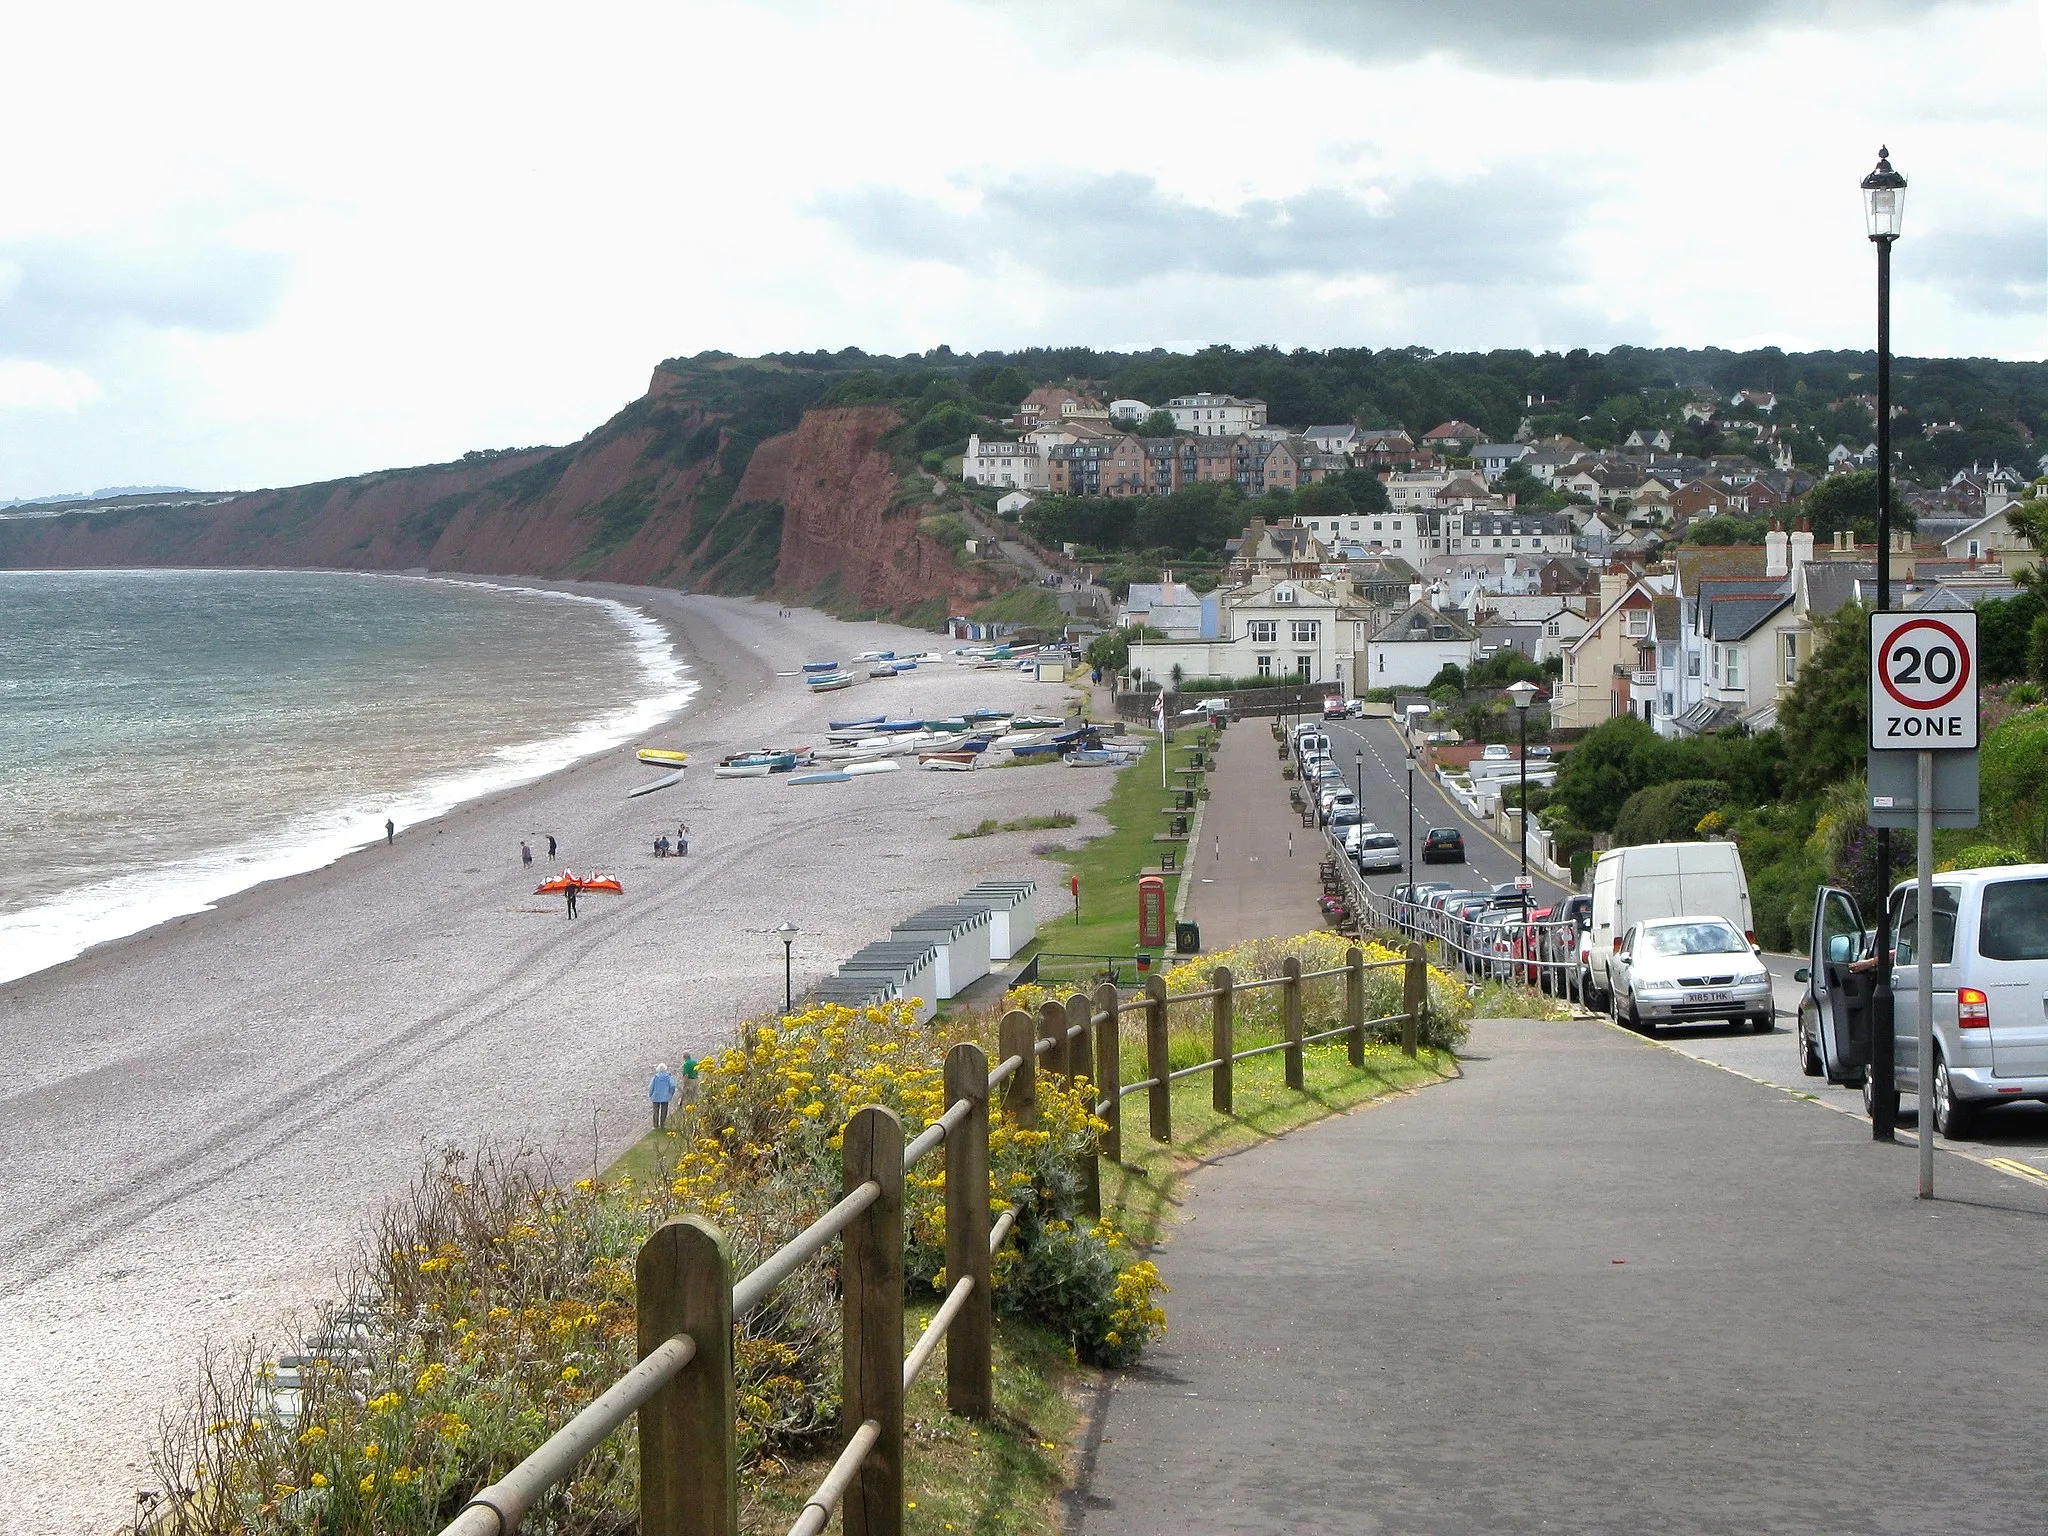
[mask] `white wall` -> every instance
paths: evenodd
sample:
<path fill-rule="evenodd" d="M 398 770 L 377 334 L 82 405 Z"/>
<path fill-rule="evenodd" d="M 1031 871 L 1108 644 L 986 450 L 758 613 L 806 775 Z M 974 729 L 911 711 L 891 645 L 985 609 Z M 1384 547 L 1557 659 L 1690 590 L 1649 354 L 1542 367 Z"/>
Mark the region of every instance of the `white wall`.
<path fill-rule="evenodd" d="M 1417 688 L 1426 686 L 1446 664 L 1455 664 L 1462 669 L 1471 665 L 1476 658 L 1475 642 L 1464 640 L 1444 640 L 1373 642 L 1367 645 L 1368 676 L 1357 683 L 1357 691 L 1384 687 Z"/>

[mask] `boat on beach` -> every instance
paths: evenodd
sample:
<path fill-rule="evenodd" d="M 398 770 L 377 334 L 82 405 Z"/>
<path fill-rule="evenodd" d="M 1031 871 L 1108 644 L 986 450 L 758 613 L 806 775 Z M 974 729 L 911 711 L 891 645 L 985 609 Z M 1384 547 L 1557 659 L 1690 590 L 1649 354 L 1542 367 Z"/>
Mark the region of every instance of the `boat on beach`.
<path fill-rule="evenodd" d="M 646 795 L 682 782 L 688 771 L 680 767 L 670 772 L 628 791 L 627 798 L 634 798 Z"/>
<path fill-rule="evenodd" d="M 893 679 L 898 676 L 898 668 L 892 663 L 881 663 L 870 667 L 867 675 L 871 680 L 886 679 Z"/>
<path fill-rule="evenodd" d="M 889 758 L 869 761 L 849 763 L 842 771 L 849 777 L 894 772 L 900 771 L 900 764 Z"/>
<path fill-rule="evenodd" d="M 847 771 L 825 770 L 792 776 L 788 781 L 791 785 L 850 782 L 851 775 Z"/>
<path fill-rule="evenodd" d="M 835 732 L 854 730 L 861 730 L 878 725 L 888 718 L 885 712 L 870 716 L 828 721 L 831 730 Z"/>
<path fill-rule="evenodd" d="M 1025 715 L 1011 717 L 1010 723 L 1013 730 L 1057 729 L 1066 723 L 1063 718 Z"/>
<path fill-rule="evenodd" d="M 840 664 L 836 661 L 823 661 L 821 662 L 807 662 L 802 664 L 802 671 L 807 674 L 828 674 L 838 671 Z"/>
<path fill-rule="evenodd" d="M 1050 741 L 1020 744 L 1011 748 L 1012 755 L 1020 759 L 1053 756 L 1060 756 L 1062 749 L 1057 743 Z"/>
<path fill-rule="evenodd" d="M 839 671 L 807 678 L 807 684 L 810 690 L 817 693 L 841 690 L 851 686 L 857 680 L 850 674 Z"/>
<path fill-rule="evenodd" d="M 938 771 L 972 771 L 978 760 L 978 754 L 970 751 L 944 751 L 919 754 L 919 764 L 922 769 Z"/>
<path fill-rule="evenodd" d="M 637 761 L 650 766 L 677 768 L 684 766 L 688 760 L 688 753 L 681 750 L 651 747 L 643 747 L 637 751 Z"/>

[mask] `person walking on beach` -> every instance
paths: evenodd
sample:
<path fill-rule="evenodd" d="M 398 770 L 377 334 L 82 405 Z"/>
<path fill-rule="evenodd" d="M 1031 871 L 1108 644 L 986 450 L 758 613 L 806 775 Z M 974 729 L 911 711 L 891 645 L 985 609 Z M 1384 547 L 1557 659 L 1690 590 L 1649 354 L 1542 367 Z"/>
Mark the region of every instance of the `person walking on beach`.
<path fill-rule="evenodd" d="M 653 1128 L 657 1131 L 664 1130 L 671 1102 L 677 1091 L 676 1080 L 666 1062 L 657 1065 L 649 1086 Z"/>
<path fill-rule="evenodd" d="M 680 1096 L 684 1109 L 694 1107 L 699 1073 L 699 1063 L 693 1056 L 686 1054 L 682 1059 L 681 1068 Z"/>
<path fill-rule="evenodd" d="M 387 835 L 387 847 L 392 846 L 395 840 L 395 822 L 388 818 L 385 824 L 385 828 Z"/>
<path fill-rule="evenodd" d="M 565 885 L 564 889 L 566 913 L 568 920 L 574 920 L 577 916 L 578 894 L 578 885 L 572 881 Z"/>
<path fill-rule="evenodd" d="M 550 833 L 547 837 L 547 852 L 549 860 L 553 861 L 557 854 L 557 839 Z"/>
<path fill-rule="evenodd" d="M 680 830 L 675 843 L 677 856 L 683 857 L 688 855 L 688 839 Z"/>
<path fill-rule="evenodd" d="M 522 866 L 529 868 L 533 862 L 533 855 L 530 845 L 522 839 L 521 848 Z"/>

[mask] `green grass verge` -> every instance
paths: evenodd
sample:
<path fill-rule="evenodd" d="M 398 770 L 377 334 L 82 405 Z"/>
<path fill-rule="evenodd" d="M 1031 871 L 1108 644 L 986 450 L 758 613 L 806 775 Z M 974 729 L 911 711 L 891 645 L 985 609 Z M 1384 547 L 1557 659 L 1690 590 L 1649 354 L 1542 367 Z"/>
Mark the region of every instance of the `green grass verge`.
<path fill-rule="evenodd" d="M 1160 812 L 1171 800 L 1160 787 L 1159 747 L 1156 740 L 1136 763 L 1117 772 L 1116 784 L 1101 811 L 1112 827 L 1109 832 L 1059 858 L 1080 880 L 1080 921 L 1067 918 L 1045 924 L 1037 931 L 1040 951 L 1132 956 L 1137 952 L 1137 882 L 1144 869 L 1157 866 L 1161 850 L 1170 846 L 1182 852 L 1190 845 L 1155 843 L 1154 835 L 1165 831 L 1169 822 Z M 1170 915 L 1177 897 L 1180 875 L 1176 873 L 1164 876 L 1166 908 Z M 1068 971 L 1045 970 L 1046 984 L 1068 979 Z"/>

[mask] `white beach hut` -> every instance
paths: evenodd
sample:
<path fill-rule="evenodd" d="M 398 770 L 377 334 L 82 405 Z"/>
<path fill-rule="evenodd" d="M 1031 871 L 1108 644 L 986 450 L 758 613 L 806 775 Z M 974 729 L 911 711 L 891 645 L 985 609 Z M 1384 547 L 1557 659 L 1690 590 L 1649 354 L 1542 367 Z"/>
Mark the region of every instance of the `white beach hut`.
<path fill-rule="evenodd" d="M 908 940 L 896 935 L 890 940 L 866 945 L 841 966 L 841 976 L 883 974 L 895 979 L 899 987 L 898 996 L 920 999 L 919 1022 L 925 1021 L 935 1015 L 937 998 L 950 995 L 941 990 L 944 979 L 941 952 L 928 936 Z"/>
<path fill-rule="evenodd" d="M 1033 880 L 999 881 L 980 882 L 960 898 L 960 905 L 985 907 L 991 913 L 990 960 L 1009 960 L 1029 944 L 1035 936 L 1035 901 L 1037 882 Z"/>
<path fill-rule="evenodd" d="M 905 920 L 892 931 L 892 938 L 901 941 L 925 942 L 935 945 L 939 952 L 937 996 L 949 1000 L 989 973 L 992 919 L 989 908 L 954 904 L 930 907 Z"/>

